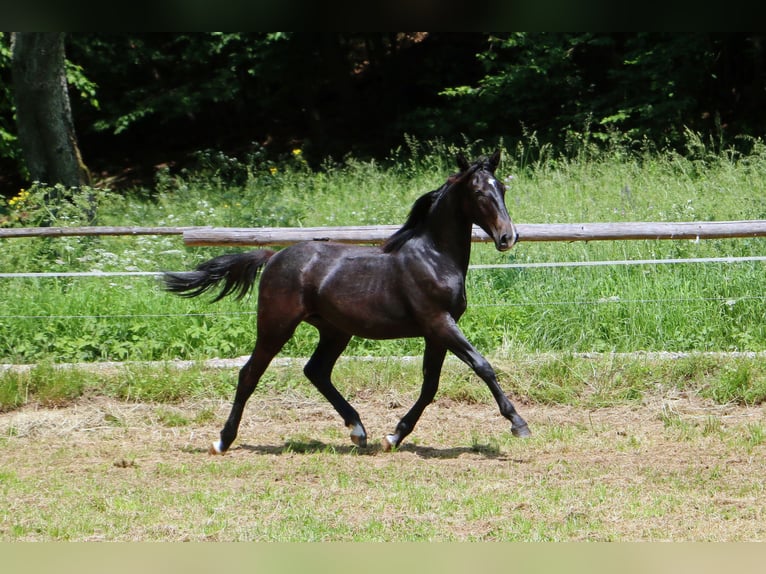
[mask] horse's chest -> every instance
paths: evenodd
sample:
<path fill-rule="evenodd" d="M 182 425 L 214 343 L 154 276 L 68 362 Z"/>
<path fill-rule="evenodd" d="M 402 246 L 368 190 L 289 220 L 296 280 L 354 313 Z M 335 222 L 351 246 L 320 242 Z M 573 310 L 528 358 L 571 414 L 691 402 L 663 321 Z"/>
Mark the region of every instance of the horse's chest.
<path fill-rule="evenodd" d="M 464 313 L 467 307 L 467 301 L 464 286 L 463 286 L 458 290 L 449 290 L 449 297 L 445 297 L 445 303 L 450 314 L 457 319 Z"/>
<path fill-rule="evenodd" d="M 410 294 L 415 303 L 419 301 L 424 303 L 435 304 L 453 314 L 461 314 L 465 311 L 467 303 L 465 289 L 465 282 L 461 274 L 435 269 L 427 269 L 419 274 L 413 274 L 412 280 L 410 284 Z"/>

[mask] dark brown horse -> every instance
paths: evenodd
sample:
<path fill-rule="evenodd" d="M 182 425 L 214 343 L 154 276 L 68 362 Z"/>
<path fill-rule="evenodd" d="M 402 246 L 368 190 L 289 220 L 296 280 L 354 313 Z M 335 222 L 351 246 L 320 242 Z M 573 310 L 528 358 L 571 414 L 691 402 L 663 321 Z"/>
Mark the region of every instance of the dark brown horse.
<path fill-rule="evenodd" d="M 319 241 L 306 241 L 275 252 L 267 249 L 220 256 L 199 265 L 195 271 L 165 274 L 166 289 L 192 298 L 220 283 L 224 284 L 215 301 L 231 293 L 243 297 L 254 285 L 262 268 L 258 292 L 257 340 L 251 357 L 241 370 L 231 412 L 210 453 L 225 453 L 236 437 L 244 407 L 265 370 L 303 320 L 319 330 L 319 344 L 303 370 L 307 377 L 336 409 L 351 432 L 351 441 L 360 446 L 366 446 L 368 436 L 357 412 L 330 382 L 333 367 L 353 336 L 374 339 L 424 337 L 423 386 L 419 398 L 399 422 L 394 432 L 382 438 L 384 451 L 398 446 L 412 431 L 426 406 L 434 399 L 447 350 L 465 362 L 485 381 L 515 436 L 529 436 L 528 426 L 502 391 L 490 363 L 470 344 L 456 323 L 466 309 L 465 282 L 471 247 L 472 224 L 478 224 L 493 240 L 498 251 L 509 250 L 519 238 L 504 203 L 505 186 L 494 175 L 500 159 L 499 151 L 470 165 L 462 155 L 457 158 L 460 172 L 450 177 L 442 187 L 417 199 L 405 224 L 380 247 L 356 246 Z"/>

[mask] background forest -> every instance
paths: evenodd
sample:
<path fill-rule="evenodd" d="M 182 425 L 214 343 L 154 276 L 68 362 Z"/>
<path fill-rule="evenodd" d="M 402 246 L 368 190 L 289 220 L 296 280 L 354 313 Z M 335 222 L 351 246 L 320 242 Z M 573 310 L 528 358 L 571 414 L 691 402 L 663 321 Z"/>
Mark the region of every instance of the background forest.
<path fill-rule="evenodd" d="M 753 137 L 761 137 L 766 127 L 766 76 L 764 72 L 764 36 L 756 34 L 682 33 L 359 33 L 277 32 L 273 33 L 71 33 L 66 35 L 67 76 L 76 131 L 84 161 L 97 183 L 106 179 L 115 185 L 153 176 L 155 166 L 184 164 L 199 150 L 225 150 L 230 156 L 243 157 L 257 149 L 276 156 L 300 147 L 308 163 L 316 168 L 328 157 L 384 158 L 408 136 L 423 140 L 504 142 L 509 148 L 515 140 L 532 137 L 557 153 L 570 154 L 584 143 L 618 142 L 627 148 L 683 149 L 687 129 L 715 148 L 735 147 L 747 152 Z M 10 33 L 0 34 L 0 169 L 3 194 L 12 196 L 26 180 L 16 135 L 10 64 Z"/>

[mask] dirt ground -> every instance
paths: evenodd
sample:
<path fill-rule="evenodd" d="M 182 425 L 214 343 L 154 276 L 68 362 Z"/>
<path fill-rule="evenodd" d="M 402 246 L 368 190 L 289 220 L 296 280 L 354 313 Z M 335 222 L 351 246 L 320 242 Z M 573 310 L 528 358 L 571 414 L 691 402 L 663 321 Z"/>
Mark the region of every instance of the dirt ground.
<path fill-rule="evenodd" d="M 536 436 L 523 440 L 510 438 L 509 426 L 492 405 L 438 400 L 426 410 L 421 422 L 398 452 L 384 453 L 378 439 L 392 430 L 407 406 L 399 396 L 358 396 L 354 402 L 371 437 L 371 446 L 357 453 L 335 412 L 323 400 L 288 394 L 253 397 L 247 407 L 238 439 L 224 458 L 206 454 L 230 408 L 227 401 L 201 401 L 170 405 L 122 402 L 101 397 L 82 400 L 66 408 L 52 409 L 29 406 L 0 416 L 0 477 L 14 477 L 4 490 L 15 499 L 0 504 L 0 512 L 19 512 L 48 502 L 19 486 L 28 480 L 43 480 L 46 472 L 76 483 L 87 475 L 88 484 L 121 481 L 119 469 L 142 469 L 142 488 L 176 488 L 166 469 L 182 469 L 193 477 L 195 468 L 217 463 L 233 472 L 219 479 L 241 484 L 243 477 L 233 470 L 238 463 L 258 464 L 260 477 L 277 481 L 303 476 L 311 453 L 330 452 L 332 476 L 360 476 L 360 467 L 392 473 L 406 468 L 414 476 L 462 477 L 471 472 L 487 473 L 485 490 L 510 477 L 528 498 L 508 508 L 533 522 L 557 521 L 556 532 L 566 539 L 671 540 L 766 540 L 766 498 L 763 494 L 766 471 L 766 445 L 762 435 L 766 422 L 765 407 L 718 406 L 682 395 L 650 399 L 643 405 L 584 410 L 566 406 L 516 404 Z M 486 517 L 463 525 L 449 524 L 449 539 L 504 539 L 510 535 L 497 533 L 503 525 Z M 202 535 L 137 531 L 103 535 L 107 539 L 202 539 Z M 50 532 L 29 536 L 29 525 L 15 537 L 11 531 L 0 531 L 1 539 L 56 539 Z M 313 479 L 323 484 L 330 480 L 320 468 Z M 362 486 L 346 486 L 347 494 L 363 494 Z"/>

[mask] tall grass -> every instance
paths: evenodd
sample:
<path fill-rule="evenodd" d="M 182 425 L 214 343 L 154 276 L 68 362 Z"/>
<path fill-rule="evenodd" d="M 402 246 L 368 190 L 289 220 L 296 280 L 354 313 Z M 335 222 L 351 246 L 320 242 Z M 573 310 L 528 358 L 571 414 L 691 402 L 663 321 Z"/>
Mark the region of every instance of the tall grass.
<path fill-rule="evenodd" d="M 484 353 L 667 350 L 766 350 L 763 262 L 701 264 L 471 270 L 468 280 L 469 309 L 460 324 L 469 337 Z M 217 152 L 201 152 L 198 169 L 175 173 L 158 171 L 154 187 L 124 194 L 89 190 L 98 199 L 97 222 L 105 225 L 322 226 L 402 223 L 417 196 L 439 186 L 454 168 L 455 146 L 407 140 L 407 146 L 393 151 L 385 163 L 348 158 L 310 170 L 298 150 L 284 158 L 270 159 L 261 153 L 236 159 Z M 239 356 L 250 353 L 255 337 L 255 298 L 240 302 L 178 299 L 162 291 L 154 277 L 91 277 L 83 278 L 0 278 L 0 362 L 137 360 Z M 514 220 L 523 223 L 601 221 L 686 221 L 766 218 L 766 146 L 754 140 L 750 154 L 715 153 L 691 133 L 687 154 L 614 148 L 597 154 L 585 146 L 570 158 L 554 157 L 532 139 L 506 152 L 498 175 L 508 183 L 507 204 Z M 183 270 L 227 249 L 186 248 L 179 237 L 107 237 L 4 240 L 0 254 L 0 272 L 166 270 Z M 483 243 L 474 246 L 472 263 L 514 263 L 765 255 L 763 238 L 733 240 L 522 243 L 502 255 Z M 422 352 L 421 341 L 354 341 L 347 353 L 361 355 L 408 355 Z M 2 210 L 8 223 L 34 225 L 46 190 L 35 188 Z M 284 349 L 284 355 L 308 356 L 317 340 L 313 329 L 304 325 Z M 79 224 L 77 213 L 59 211 L 57 224 Z M 480 144 L 465 144 L 470 155 L 483 151 Z"/>

